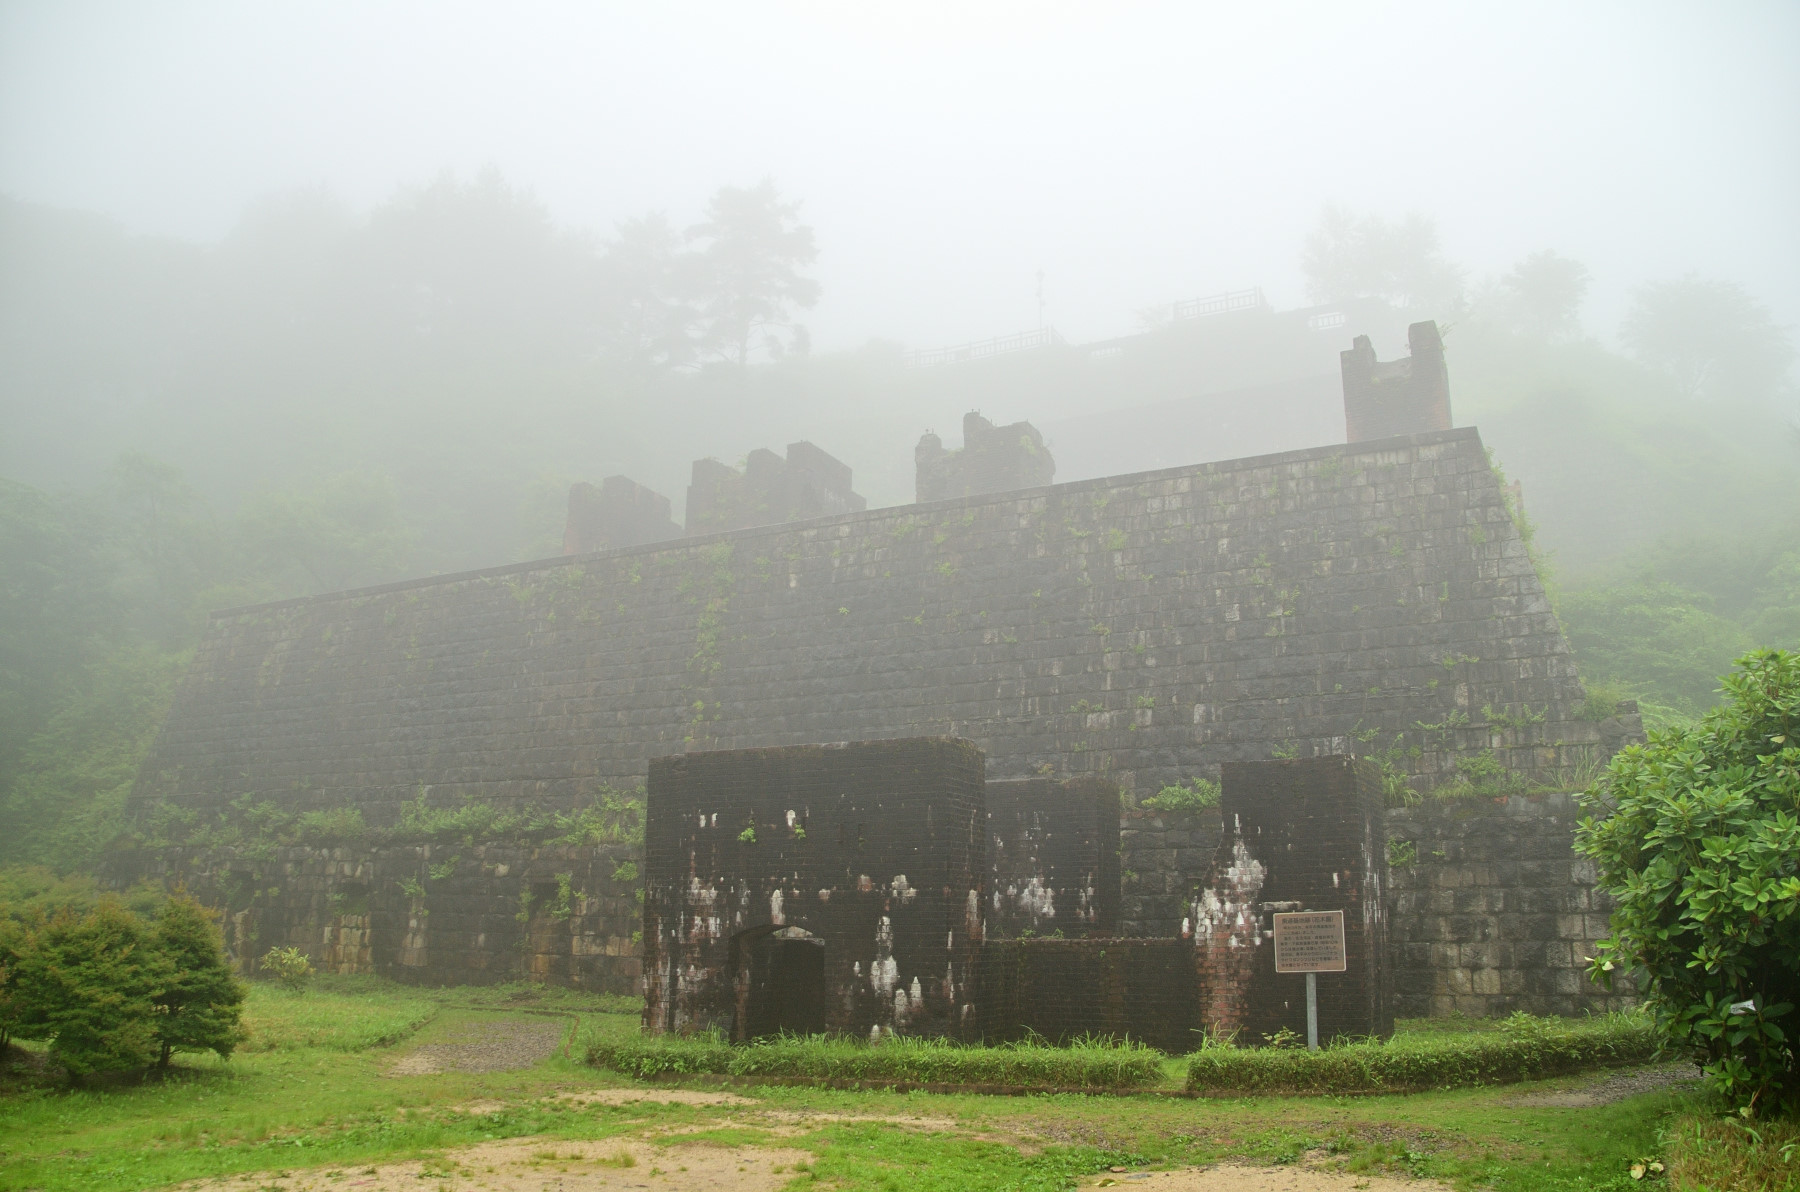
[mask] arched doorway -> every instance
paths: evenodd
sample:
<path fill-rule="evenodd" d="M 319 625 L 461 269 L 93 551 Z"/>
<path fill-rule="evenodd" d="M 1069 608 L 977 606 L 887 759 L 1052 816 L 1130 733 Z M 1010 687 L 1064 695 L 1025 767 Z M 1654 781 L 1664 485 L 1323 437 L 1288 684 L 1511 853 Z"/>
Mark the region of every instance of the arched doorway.
<path fill-rule="evenodd" d="M 825 1031 L 825 996 L 824 941 L 801 928 L 763 926 L 740 933 L 731 941 L 736 1007 L 732 1035 L 736 1043 L 783 1033 L 816 1034 Z"/>

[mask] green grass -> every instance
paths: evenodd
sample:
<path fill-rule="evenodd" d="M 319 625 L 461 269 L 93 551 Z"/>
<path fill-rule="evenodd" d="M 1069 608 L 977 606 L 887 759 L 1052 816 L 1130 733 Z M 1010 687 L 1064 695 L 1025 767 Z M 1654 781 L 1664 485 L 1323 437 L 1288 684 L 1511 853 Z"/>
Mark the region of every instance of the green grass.
<path fill-rule="evenodd" d="M 492 1139 L 691 1141 L 697 1145 L 798 1147 L 812 1157 L 789 1186 L 795 1189 L 1058 1189 L 1104 1167 L 1202 1164 L 1230 1158 L 1269 1164 L 1318 1164 L 1354 1172 L 1425 1176 L 1501 1192 L 1625 1192 L 1631 1160 L 1659 1153 L 1661 1131 L 1695 1106 L 1666 1091 L 1586 1110 L 1526 1107 L 1511 1100 L 1525 1089 L 1465 1089 L 1408 1096 L 1181 1098 L 1074 1094 L 1014 1097 L 755 1086 L 734 1089 L 749 1105 L 715 1106 L 658 1103 L 659 1084 L 630 1105 L 585 1104 L 563 1095 L 631 1083 L 559 1053 L 523 1071 L 395 1077 L 383 1074 L 416 1045 L 457 1038 L 506 1011 L 552 1011 L 567 1015 L 584 1043 L 637 1040 L 637 1016 L 618 1000 L 526 986 L 424 991 L 378 981 L 325 981 L 298 998 L 258 985 L 246 1008 L 259 1047 L 226 1062 L 188 1058 L 169 1079 L 107 1090 L 0 1086 L 0 1189 L 87 1192 L 156 1188 L 203 1177 L 312 1168 L 353 1172 L 371 1164 L 440 1156 Z M 1421 1038 L 1486 1038 L 1500 1032 L 1468 1022 L 1406 1033 Z M 499 1111 L 474 1115 L 460 1109 L 479 1100 Z"/>
<path fill-rule="evenodd" d="M 1436 1030 L 1401 1032 L 1388 1041 L 1353 1042 L 1310 1051 L 1302 1049 L 1207 1047 L 1189 1058 L 1187 1087 L 1196 1092 L 1289 1093 L 1347 1093 L 1398 1092 L 1500 1084 L 1647 1062 L 1657 1055 L 1659 1042 L 1647 1018 L 1638 1014 L 1615 1014 L 1585 1022 L 1562 1022 L 1515 1015 L 1492 1030 Z"/>
<path fill-rule="evenodd" d="M 834 1037 L 786 1037 L 737 1047 L 712 1036 L 658 1036 L 594 1039 L 585 1052 L 591 1064 L 640 1078 L 670 1073 L 705 1073 L 747 1076 L 1005 1085 L 1103 1090 L 1147 1088 L 1162 1083 L 1165 1074 L 1163 1054 L 1140 1044 L 1095 1042 L 1059 1047 L 1025 1043 L 991 1047 L 967 1047 L 932 1039 L 891 1039 L 874 1046 L 859 1040 Z"/>

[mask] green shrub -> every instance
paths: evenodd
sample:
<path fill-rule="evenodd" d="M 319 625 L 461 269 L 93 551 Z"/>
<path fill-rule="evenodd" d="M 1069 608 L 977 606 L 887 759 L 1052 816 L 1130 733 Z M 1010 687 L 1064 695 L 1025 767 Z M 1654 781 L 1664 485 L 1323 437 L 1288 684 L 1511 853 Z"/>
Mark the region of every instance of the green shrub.
<path fill-rule="evenodd" d="M 147 1066 L 159 1053 L 156 998 L 169 986 L 171 967 L 140 919 L 114 899 L 103 899 L 83 916 L 68 911 L 17 939 L 9 979 L 15 1037 L 48 1040 L 50 1052 L 74 1078 L 105 1072 L 137 1070 Z"/>
<path fill-rule="evenodd" d="M 1165 785 L 1153 796 L 1142 800 L 1140 807 L 1156 811 L 1188 812 L 1217 807 L 1221 796 L 1221 789 L 1218 783 L 1195 777 L 1186 784 Z"/>
<path fill-rule="evenodd" d="M 594 1040 L 587 1049 L 588 1063 L 642 1079 L 668 1073 L 711 1073 L 741 1076 L 792 1077 L 818 1079 L 881 1080 L 1067 1088 L 1121 1089 L 1147 1087 L 1163 1079 L 1162 1054 L 1148 1047 L 1132 1043 L 1087 1042 L 1061 1048 L 1033 1043 L 971 1048 L 940 1040 L 895 1038 L 876 1045 L 841 1037 L 784 1037 L 735 1047 L 715 1035 L 657 1036 Z"/>
<path fill-rule="evenodd" d="M 161 991 L 153 999 L 157 1009 L 156 1028 L 160 1066 L 166 1067 L 176 1051 L 212 1051 L 227 1059 L 244 1036 L 240 1020 L 245 991 L 229 969 L 218 928 L 210 914 L 193 898 L 180 893 L 166 903 L 155 927 L 154 944 L 169 963 L 170 973 Z"/>
<path fill-rule="evenodd" d="M 1597 863 L 1601 885 L 1615 900 L 1610 939 L 1601 942 L 1589 973 L 1606 984 L 1620 971 L 1630 971 L 1661 1032 L 1701 1056 L 1708 1085 L 1746 1115 L 1800 1108 L 1800 1062 L 1796 1055 L 1794 1006 L 1800 999 L 1800 653 L 1759 649 L 1737 660 L 1737 671 L 1723 680 L 1727 701 L 1689 728 L 1663 730 L 1614 757 L 1607 777 L 1582 796 L 1590 815 L 1578 826 L 1577 848 Z"/>
<path fill-rule="evenodd" d="M 307 955 L 296 948 L 271 948 L 259 961 L 259 967 L 272 976 L 291 992 L 302 993 L 314 974 L 314 970 Z"/>
<path fill-rule="evenodd" d="M 1399 1092 L 1516 1082 L 1596 1068 L 1641 1063 L 1655 1056 L 1659 1042 L 1648 1020 L 1641 1015 L 1614 1015 L 1579 1025 L 1515 1014 L 1496 1031 L 1395 1036 L 1391 1041 L 1345 1041 L 1314 1051 L 1284 1048 L 1242 1049 L 1227 1045 L 1210 1044 L 1189 1058 L 1187 1087 L 1193 1091 L 1253 1094 Z"/>

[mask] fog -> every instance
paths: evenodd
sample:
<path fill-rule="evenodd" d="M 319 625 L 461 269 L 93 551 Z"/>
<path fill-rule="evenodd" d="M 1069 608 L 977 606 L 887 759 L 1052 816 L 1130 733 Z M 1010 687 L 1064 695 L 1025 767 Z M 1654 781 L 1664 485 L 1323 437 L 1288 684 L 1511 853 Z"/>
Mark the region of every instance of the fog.
<path fill-rule="evenodd" d="M 1418 210 L 1437 220 L 1448 256 L 1485 275 L 1545 247 L 1582 261 L 1594 276 L 1587 317 L 1603 335 L 1617 327 L 1633 285 L 1694 270 L 1742 284 L 1788 325 L 1800 320 L 1800 13 L 1792 4 L 1224 5 L 474 5 L 13 3 L 0 8 L 0 191 L 31 202 L 104 213 L 132 230 L 212 243 L 226 234 L 256 197 L 316 185 L 363 211 L 449 167 L 467 176 L 487 165 L 539 196 L 559 223 L 606 233 L 618 220 L 661 209 L 685 226 L 714 187 L 772 177 L 817 230 L 823 300 L 808 320 L 816 350 L 854 347 L 875 336 L 925 347 L 1034 328 L 1042 318 L 1076 341 L 1124 334 L 1145 305 L 1260 285 L 1278 308 L 1304 301 L 1297 247 L 1327 201 L 1391 216 Z"/>
<path fill-rule="evenodd" d="M 133 777 L 216 610 L 561 555 L 574 484 L 623 475 L 669 500 L 633 498 L 658 540 L 680 532 L 695 460 L 743 466 L 806 440 L 852 472 L 808 452 L 839 510 L 911 503 L 922 432 L 957 450 L 966 413 L 1034 424 L 1062 482 L 1344 442 L 1340 354 L 1366 334 L 1383 362 L 1406 355 L 1410 323 L 1439 324 L 1455 425 L 1479 427 L 1599 716 L 1634 698 L 1648 724 L 1679 724 L 1706 711 L 1732 661 L 1756 646 L 1800 647 L 1800 69 L 1800 7 L 1791 3 L 762 5 L 144 4 L 0 0 L 0 861 L 84 868 L 120 830 Z M 1032 485 L 1049 464 L 1028 433 L 1029 456 Z"/>

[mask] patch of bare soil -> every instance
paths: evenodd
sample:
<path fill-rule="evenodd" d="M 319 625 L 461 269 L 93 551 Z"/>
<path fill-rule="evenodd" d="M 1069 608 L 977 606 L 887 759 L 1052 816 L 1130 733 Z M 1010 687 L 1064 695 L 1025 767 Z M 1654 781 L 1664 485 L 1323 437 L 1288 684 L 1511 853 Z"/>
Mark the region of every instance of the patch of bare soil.
<path fill-rule="evenodd" d="M 1436 1181 L 1417 1181 L 1316 1170 L 1297 1166 L 1255 1167 L 1231 1163 L 1163 1171 L 1104 1173 L 1090 1178 L 1081 1186 L 1144 1189 L 1148 1192 L 1419 1192 L 1448 1191 L 1449 1186 Z"/>
<path fill-rule="evenodd" d="M 580 1104 L 626 1105 L 639 1103 L 720 1106 L 749 1106 L 759 1104 L 754 1100 L 731 1093 L 681 1088 L 650 1089 L 637 1087 L 607 1088 L 558 1095 L 556 1100 L 567 1103 Z"/>
<path fill-rule="evenodd" d="M 1629 1097 L 1670 1088 L 1677 1085 L 1694 1083 L 1697 1079 L 1693 1064 L 1685 1062 L 1673 1063 L 1616 1071 L 1594 1081 L 1572 1088 L 1528 1094 L 1509 1099 L 1510 1103 L 1520 1106 L 1582 1108 L 1603 1106 Z"/>
<path fill-rule="evenodd" d="M 552 1017 L 497 1018 L 464 1024 L 461 1030 L 441 1041 L 420 1046 L 395 1062 L 384 1074 L 393 1077 L 437 1074 L 445 1071 L 492 1072 L 530 1068 L 555 1052 L 561 1045 L 567 1029 L 566 1022 Z"/>
<path fill-rule="evenodd" d="M 649 1188 L 658 1192 L 709 1192 L 726 1189 L 759 1192 L 781 1188 L 811 1161 L 810 1153 L 790 1149 L 727 1147 L 696 1143 L 664 1147 L 626 1138 L 593 1143 L 525 1139 L 488 1143 L 449 1152 L 435 1159 L 357 1168 L 322 1168 L 300 1172 L 267 1172 L 183 1185 L 187 1192 L 318 1192 L 351 1189 L 368 1192 L 602 1192 Z"/>

